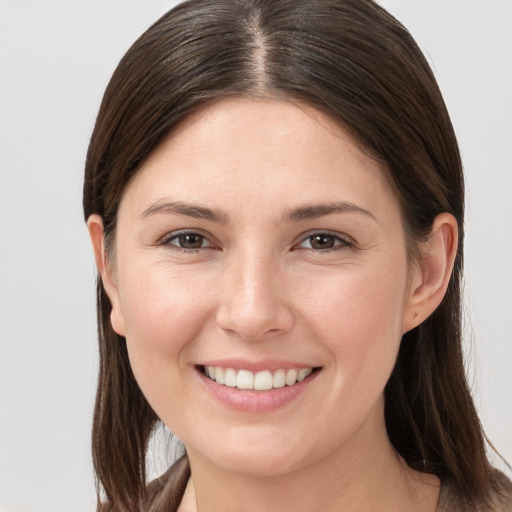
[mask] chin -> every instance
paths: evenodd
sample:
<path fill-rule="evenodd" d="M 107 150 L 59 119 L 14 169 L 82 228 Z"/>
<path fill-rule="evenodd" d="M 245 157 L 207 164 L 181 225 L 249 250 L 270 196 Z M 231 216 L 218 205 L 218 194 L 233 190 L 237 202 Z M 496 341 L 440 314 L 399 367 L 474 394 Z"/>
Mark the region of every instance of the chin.
<path fill-rule="evenodd" d="M 197 447 L 198 449 L 187 447 L 188 454 L 193 464 L 194 459 L 205 461 L 209 464 L 228 472 L 246 476 L 263 477 L 275 477 L 291 473 L 313 464 L 321 458 L 321 449 L 315 450 L 313 446 L 308 446 L 307 440 L 302 440 L 298 443 L 294 441 L 292 436 L 281 435 L 272 437 L 268 432 L 257 435 L 253 431 L 251 436 L 225 436 L 221 441 L 209 442 L 207 446 Z"/>

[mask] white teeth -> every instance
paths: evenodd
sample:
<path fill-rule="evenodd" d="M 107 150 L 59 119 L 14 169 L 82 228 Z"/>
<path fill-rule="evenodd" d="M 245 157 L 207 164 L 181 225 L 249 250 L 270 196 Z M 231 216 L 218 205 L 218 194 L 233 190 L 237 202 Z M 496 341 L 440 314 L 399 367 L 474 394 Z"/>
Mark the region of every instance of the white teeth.
<path fill-rule="evenodd" d="M 237 376 L 236 384 L 239 389 L 243 389 L 248 390 L 253 389 L 254 385 L 254 376 L 252 372 L 245 370 L 239 370 Z"/>
<path fill-rule="evenodd" d="M 281 370 L 278 370 L 274 373 L 273 378 L 272 387 L 276 388 L 280 388 L 285 386 L 286 382 L 285 380 L 286 374 L 285 376 L 285 371 L 280 369 Z"/>
<path fill-rule="evenodd" d="M 254 389 L 262 391 L 263 390 L 271 390 L 273 385 L 273 381 L 272 374 L 267 370 L 256 373 L 254 379 Z"/>
<path fill-rule="evenodd" d="M 286 385 L 292 385 L 296 383 L 297 381 L 297 370 L 291 369 L 286 373 L 286 376 L 285 381 Z"/>
<path fill-rule="evenodd" d="M 220 384 L 224 384 L 224 369 L 218 367 L 216 368 L 215 369 L 215 378 L 216 382 Z"/>
<path fill-rule="evenodd" d="M 254 373 L 248 370 L 235 370 L 231 368 L 227 368 L 208 366 L 205 369 L 205 374 L 211 379 L 218 383 L 230 387 L 236 387 L 243 390 L 251 390 L 264 391 L 284 387 L 285 385 L 290 386 L 302 381 L 309 376 L 313 372 L 313 368 L 291 369 L 279 369 L 274 371 L 266 370 Z"/>
<path fill-rule="evenodd" d="M 228 386 L 229 387 L 236 387 L 237 383 L 237 374 L 235 370 L 230 368 L 225 370 L 224 381 L 224 385 Z"/>
<path fill-rule="evenodd" d="M 300 370 L 299 371 L 297 377 L 297 381 L 300 382 L 302 381 L 313 372 L 311 368 L 305 368 Z"/>

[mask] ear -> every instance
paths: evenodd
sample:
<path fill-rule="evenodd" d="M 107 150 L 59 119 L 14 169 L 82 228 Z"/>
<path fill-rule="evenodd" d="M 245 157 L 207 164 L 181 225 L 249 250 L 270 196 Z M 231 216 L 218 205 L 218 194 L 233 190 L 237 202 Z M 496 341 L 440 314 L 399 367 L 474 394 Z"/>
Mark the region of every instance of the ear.
<path fill-rule="evenodd" d="M 121 336 L 125 336 L 125 325 L 115 273 L 106 253 L 103 220 L 98 214 L 91 214 L 87 221 L 87 225 L 94 252 L 95 261 L 105 290 L 110 300 L 112 306 L 111 317 L 111 323 L 115 332 Z"/>
<path fill-rule="evenodd" d="M 446 292 L 450 279 L 458 247 L 458 227 L 456 219 L 451 214 L 443 213 L 435 218 L 429 239 L 420 243 L 420 260 L 412 270 L 409 292 L 404 313 L 402 333 L 405 333 L 420 324 L 434 312 L 441 302 Z"/>

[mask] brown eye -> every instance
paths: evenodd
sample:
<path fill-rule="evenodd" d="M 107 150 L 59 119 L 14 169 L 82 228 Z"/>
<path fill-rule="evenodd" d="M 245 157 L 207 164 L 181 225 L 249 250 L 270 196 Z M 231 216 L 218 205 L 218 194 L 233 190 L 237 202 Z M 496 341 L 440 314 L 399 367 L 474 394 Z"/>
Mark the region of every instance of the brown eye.
<path fill-rule="evenodd" d="M 318 234 L 313 236 L 309 237 L 311 249 L 312 248 L 316 250 L 329 249 L 334 247 L 336 243 L 336 239 L 333 235 L 325 234 Z"/>
<path fill-rule="evenodd" d="M 207 238 L 203 235 L 196 232 L 183 232 L 179 233 L 171 234 L 162 239 L 161 244 L 163 245 L 172 246 L 180 249 L 193 251 L 204 248 L 210 247 L 211 245 Z"/>
<path fill-rule="evenodd" d="M 175 239 L 178 246 L 184 249 L 198 249 L 202 247 L 205 242 L 205 237 L 196 233 L 188 233 L 180 235 Z"/>
<path fill-rule="evenodd" d="M 302 249 L 309 249 L 320 252 L 347 248 L 352 246 L 351 242 L 339 235 L 327 232 L 318 232 L 310 235 L 303 239 L 303 240 L 298 247 Z"/>

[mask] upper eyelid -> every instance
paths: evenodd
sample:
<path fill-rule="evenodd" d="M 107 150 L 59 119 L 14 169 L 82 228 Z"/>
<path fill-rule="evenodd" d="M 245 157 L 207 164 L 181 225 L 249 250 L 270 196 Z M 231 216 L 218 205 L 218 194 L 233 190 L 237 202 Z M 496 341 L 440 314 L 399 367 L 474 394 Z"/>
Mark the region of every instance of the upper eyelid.
<path fill-rule="evenodd" d="M 318 230 L 313 230 L 303 233 L 297 237 L 295 244 L 300 243 L 313 236 L 318 235 L 326 235 L 334 237 L 339 239 L 349 244 L 355 245 L 354 239 L 347 234 L 329 230 L 316 229 Z"/>
<path fill-rule="evenodd" d="M 349 235 L 331 230 L 319 229 L 315 229 L 300 234 L 292 244 L 292 248 L 302 243 L 312 236 L 319 235 L 326 235 L 334 237 L 344 242 L 349 245 L 355 245 L 355 241 Z M 203 237 L 215 246 L 221 245 L 220 244 L 213 235 L 198 228 L 185 228 L 174 231 L 168 232 L 159 239 L 158 243 L 166 243 L 182 235 L 191 234 L 196 234 Z"/>
<path fill-rule="evenodd" d="M 213 245 L 217 245 L 214 238 L 211 234 L 207 233 L 200 229 L 188 228 L 181 229 L 174 231 L 168 232 L 161 237 L 160 238 L 157 243 L 162 244 L 167 243 L 175 239 L 180 236 L 190 234 L 195 234 L 203 237 L 207 240 Z"/>
<path fill-rule="evenodd" d="M 179 229 L 171 231 L 166 232 L 161 238 L 171 238 L 185 234 L 195 234 L 203 236 L 206 238 L 212 237 L 208 233 L 198 228 L 182 228 L 184 229 Z"/>

